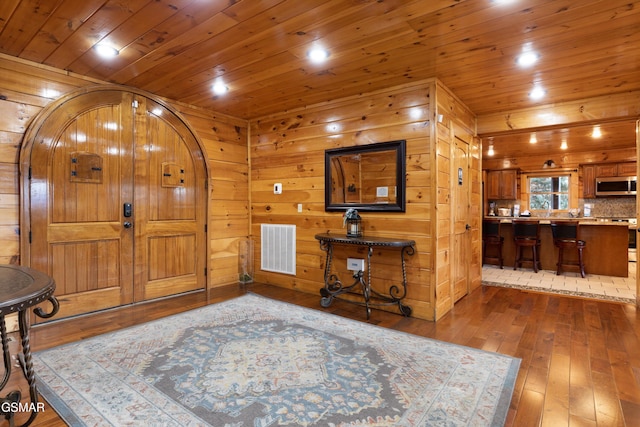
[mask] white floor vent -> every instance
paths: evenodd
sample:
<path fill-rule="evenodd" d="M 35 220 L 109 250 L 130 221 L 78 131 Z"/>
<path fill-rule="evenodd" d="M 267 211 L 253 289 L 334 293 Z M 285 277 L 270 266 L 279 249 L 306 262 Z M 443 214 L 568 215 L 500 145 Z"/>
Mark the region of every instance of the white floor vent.
<path fill-rule="evenodd" d="M 296 275 L 296 225 L 267 224 L 261 224 L 261 269 L 268 271 Z"/>

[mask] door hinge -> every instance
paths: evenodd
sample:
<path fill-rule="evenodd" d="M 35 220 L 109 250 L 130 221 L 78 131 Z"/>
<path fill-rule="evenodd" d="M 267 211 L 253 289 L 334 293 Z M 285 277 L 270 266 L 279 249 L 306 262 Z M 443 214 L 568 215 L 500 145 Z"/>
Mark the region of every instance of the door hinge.
<path fill-rule="evenodd" d="M 33 167 L 29 166 L 28 171 L 28 180 L 31 180 L 32 176 L 32 168 Z"/>
<path fill-rule="evenodd" d="M 30 230 L 28 234 L 28 239 L 30 245 L 32 242 L 32 233 Z"/>
<path fill-rule="evenodd" d="M 204 232 L 207 233 L 208 231 L 208 224 L 205 224 L 204 227 Z"/>
<path fill-rule="evenodd" d="M 207 272 L 208 274 L 207 269 L 205 266 L 204 271 L 204 276 L 207 276 Z"/>

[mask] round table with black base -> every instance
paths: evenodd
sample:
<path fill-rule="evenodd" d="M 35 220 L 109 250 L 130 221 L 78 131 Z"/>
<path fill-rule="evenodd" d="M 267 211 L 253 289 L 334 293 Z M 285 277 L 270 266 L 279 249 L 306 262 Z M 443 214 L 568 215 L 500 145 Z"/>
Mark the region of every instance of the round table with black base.
<path fill-rule="evenodd" d="M 30 401 L 27 405 L 20 404 L 21 394 L 19 390 L 11 391 L 4 397 L 0 398 L 0 413 L 9 421 L 10 425 L 14 426 L 14 416 L 20 407 L 28 409 L 31 413 L 29 419 L 20 427 L 30 425 L 37 415 L 39 406 L 30 346 L 28 309 L 48 300 L 52 306 L 51 312 L 45 312 L 39 307 L 34 309 L 34 313 L 41 318 L 49 318 L 55 315 L 60 307 L 53 294 L 55 290 L 55 283 L 53 279 L 45 274 L 27 267 L 12 265 L 0 265 L 0 331 L 5 371 L 4 376 L 0 384 L 0 391 L 4 389 L 8 382 L 11 374 L 11 358 L 5 320 L 6 315 L 18 312 L 19 331 L 21 339 L 22 350 L 18 356 L 23 374 L 29 386 Z"/>

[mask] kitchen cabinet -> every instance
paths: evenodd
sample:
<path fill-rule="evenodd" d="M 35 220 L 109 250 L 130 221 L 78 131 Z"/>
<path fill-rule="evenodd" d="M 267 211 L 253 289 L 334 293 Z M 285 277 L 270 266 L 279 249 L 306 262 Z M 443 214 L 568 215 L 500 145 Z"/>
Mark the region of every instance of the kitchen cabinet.
<path fill-rule="evenodd" d="M 617 169 L 617 176 L 636 176 L 636 172 L 637 168 L 636 162 L 627 162 L 623 163 L 619 163 Z"/>
<path fill-rule="evenodd" d="M 583 198 L 594 198 L 596 197 L 595 193 L 596 189 L 595 182 L 596 174 L 595 165 L 582 165 L 582 170 Z"/>
<path fill-rule="evenodd" d="M 622 163 L 617 163 L 595 164 L 595 178 L 605 177 L 628 176 L 636 176 L 636 162 L 620 162 Z"/>
<path fill-rule="evenodd" d="M 616 162 L 611 164 L 599 164 L 595 165 L 595 176 L 599 178 L 600 177 L 613 177 L 617 176 L 617 166 Z"/>
<path fill-rule="evenodd" d="M 618 163 L 590 164 L 581 165 L 582 169 L 583 198 L 594 198 L 596 197 L 595 193 L 596 189 L 595 187 L 596 179 L 604 177 L 629 176 L 636 176 L 636 162 L 622 162 Z"/>
<path fill-rule="evenodd" d="M 516 169 L 507 169 L 503 170 L 495 170 L 487 171 L 487 178 L 486 189 L 487 199 L 492 200 L 513 200 L 517 199 L 517 182 L 518 174 Z"/>

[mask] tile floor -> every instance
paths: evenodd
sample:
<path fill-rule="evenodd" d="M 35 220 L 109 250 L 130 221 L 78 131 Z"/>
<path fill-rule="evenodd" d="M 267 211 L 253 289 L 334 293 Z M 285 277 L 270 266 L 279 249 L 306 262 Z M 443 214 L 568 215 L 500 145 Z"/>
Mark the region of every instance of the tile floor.
<path fill-rule="evenodd" d="M 514 271 L 512 267 L 506 267 L 501 270 L 498 266 L 490 265 L 483 265 L 482 279 L 485 284 L 536 290 L 545 290 L 549 292 L 625 302 L 635 303 L 636 295 L 636 263 L 629 262 L 629 277 L 625 278 L 619 277 L 592 275 L 587 274 L 585 278 L 580 277 L 580 273 L 566 272 L 559 276 L 554 271 L 542 270 L 535 274 L 530 268 L 521 268 Z"/>

